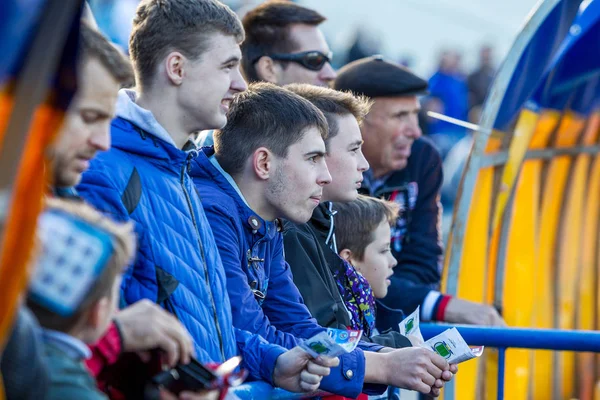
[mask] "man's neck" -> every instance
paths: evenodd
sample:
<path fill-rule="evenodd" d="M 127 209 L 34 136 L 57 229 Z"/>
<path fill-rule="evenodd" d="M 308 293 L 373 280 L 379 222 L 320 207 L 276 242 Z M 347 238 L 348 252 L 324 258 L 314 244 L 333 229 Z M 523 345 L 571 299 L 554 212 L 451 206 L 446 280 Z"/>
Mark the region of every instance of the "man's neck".
<path fill-rule="evenodd" d="M 168 132 L 176 146 L 180 149 L 185 145 L 191 133 L 185 128 L 180 115 L 180 110 L 174 107 L 175 102 L 167 96 L 161 96 L 149 91 L 140 91 L 137 93 L 136 104 L 145 109 L 151 111 L 157 122 Z"/>
<path fill-rule="evenodd" d="M 273 221 L 278 217 L 268 202 L 265 195 L 266 191 L 266 187 L 250 177 L 245 177 L 241 174 L 233 177 L 240 191 L 244 197 L 249 207 L 265 221 Z"/>

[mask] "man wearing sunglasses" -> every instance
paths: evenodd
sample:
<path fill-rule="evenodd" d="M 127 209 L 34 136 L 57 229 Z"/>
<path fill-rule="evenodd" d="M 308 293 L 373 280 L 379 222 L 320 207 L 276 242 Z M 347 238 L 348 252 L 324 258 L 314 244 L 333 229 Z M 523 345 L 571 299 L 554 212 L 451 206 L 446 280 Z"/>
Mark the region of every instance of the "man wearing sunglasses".
<path fill-rule="evenodd" d="M 326 18 L 316 11 L 303 7 L 291 2 L 282 0 L 270 0 L 249 11 L 242 20 L 246 36 L 241 46 L 242 56 L 241 65 L 243 74 L 247 82 L 265 81 L 281 86 L 293 83 L 304 83 L 327 87 L 338 76 L 331 65 L 332 54 L 322 32 L 318 27 Z M 196 143 L 201 146 L 209 146 L 214 144 L 212 130 L 201 132 Z"/>
<path fill-rule="evenodd" d="M 337 76 L 331 65 L 331 52 L 322 32 L 318 27 L 326 18 L 315 11 L 287 1 L 276 0 L 266 2 L 248 12 L 243 19 L 243 24 L 246 34 L 246 38 L 241 47 L 242 51 L 242 67 L 245 77 L 249 82 L 258 81 L 266 81 L 279 85 L 284 85 L 292 83 L 305 83 L 321 86 L 328 86 Z"/>

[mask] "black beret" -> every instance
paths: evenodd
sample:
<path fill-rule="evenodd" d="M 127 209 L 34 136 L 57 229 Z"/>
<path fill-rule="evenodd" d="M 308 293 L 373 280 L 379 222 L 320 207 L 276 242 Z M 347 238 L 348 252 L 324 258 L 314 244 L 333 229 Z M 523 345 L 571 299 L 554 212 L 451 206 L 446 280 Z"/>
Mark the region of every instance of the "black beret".
<path fill-rule="evenodd" d="M 379 97 L 412 96 L 422 94 L 426 94 L 428 83 L 401 65 L 384 60 L 382 56 L 376 55 L 351 62 L 338 71 L 338 75 L 333 84 L 334 89 L 339 90 L 349 90 L 356 94 L 360 94 L 370 97 Z"/>

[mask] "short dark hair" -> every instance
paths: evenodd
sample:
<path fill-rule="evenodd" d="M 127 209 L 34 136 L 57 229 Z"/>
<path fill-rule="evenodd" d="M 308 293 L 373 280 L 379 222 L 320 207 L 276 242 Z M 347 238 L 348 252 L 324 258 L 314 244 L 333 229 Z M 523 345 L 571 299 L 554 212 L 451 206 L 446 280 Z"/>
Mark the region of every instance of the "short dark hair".
<path fill-rule="evenodd" d="M 260 57 L 273 53 L 288 53 L 294 51 L 297 44 L 290 40 L 290 24 L 303 24 L 316 26 L 320 24 L 327 19 L 318 12 L 284 0 L 273 0 L 263 3 L 250 11 L 243 17 L 243 24 L 246 34 L 246 38 L 241 47 L 242 53 L 242 69 L 247 81 L 251 82 L 260 81 L 255 68 L 255 63 Z"/>
<path fill-rule="evenodd" d="M 353 115 L 357 120 L 360 125 L 370 109 L 373 102 L 365 96 L 359 95 L 354 95 L 350 92 L 345 92 L 308 84 L 291 84 L 284 87 L 309 101 L 324 113 L 328 123 L 329 129 L 326 145 L 334 137 L 338 134 L 339 130 L 338 124 L 335 116 Z"/>
<path fill-rule="evenodd" d="M 244 40 L 244 33 L 241 22 L 234 12 L 227 6 L 216 0 L 142 0 L 137 9 L 133 22 L 133 27 L 129 42 L 129 49 L 134 66 L 138 85 L 145 86 L 151 85 L 157 65 L 171 51 L 180 51 L 184 56 L 194 60 L 198 60 L 207 49 L 207 39 L 210 34 L 217 33 L 233 36 L 239 44 Z"/>
<path fill-rule="evenodd" d="M 235 95 L 228 112 L 226 126 L 220 130 L 215 131 L 214 137 L 215 149 L 218 161 L 225 171 L 232 175 L 241 172 L 246 162 L 255 150 L 263 146 L 267 148 L 279 157 L 287 157 L 288 148 L 302 139 L 307 129 L 316 127 L 325 141 L 328 133 L 327 122 L 322 112 L 307 100 L 285 89 L 269 83 L 262 82 L 250 84 L 247 91 Z"/>
<path fill-rule="evenodd" d="M 383 221 L 387 221 L 392 227 L 398 217 L 399 205 L 396 203 L 362 195 L 359 195 L 357 199 L 353 201 L 345 203 L 334 203 L 333 210 L 337 212 L 335 216 L 335 231 L 337 246 L 340 251 L 344 249 L 349 249 L 358 260 L 363 260 L 366 248 L 374 239 L 373 235 L 375 230 Z"/>
<path fill-rule="evenodd" d="M 128 86 L 133 85 L 134 81 L 133 69 L 129 60 L 117 47 L 108 41 L 104 35 L 94 28 L 90 26 L 89 22 L 82 20 L 80 28 L 79 53 L 78 58 L 80 65 L 93 58 L 97 59 L 109 72 L 117 82 L 124 86 Z"/>
<path fill-rule="evenodd" d="M 135 238 L 132 223 L 116 223 L 87 204 L 79 201 L 56 199 L 47 199 L 47 209 L 65 212 L 85 221 L 107 232 L 112 236 L 113 246 L 113 253 L 104 270 L 90 289 L 76 311 L 70 317 L 63 317 L 51 311 L 28 298 L 27 304 L 38 320 L 42 327 L 67 333 L 80 325 L 91 308 L 100 300 L 105 297 L 112 297 L 112 288 L 116 278 L 121 274 L 131 261 L 135 253 Z"/>

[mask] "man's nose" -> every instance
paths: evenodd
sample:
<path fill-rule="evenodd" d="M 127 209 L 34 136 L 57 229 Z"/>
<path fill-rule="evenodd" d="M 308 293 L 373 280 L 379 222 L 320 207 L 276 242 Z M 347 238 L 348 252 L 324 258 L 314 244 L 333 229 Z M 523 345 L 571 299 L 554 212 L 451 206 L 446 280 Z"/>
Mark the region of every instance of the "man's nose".
<path fill-rule="evenodd" d="M 231 83 L 230 87 L 232 91 L 239 92 L 243 92 L 247 90 L 248 86 L 241 73 L 239 69 L 240 68 L 237 68 Z"/>
<path fill-rule="evenodd" d="M 99 127 L 93 130 L 89 141 L 92 146 L 97 150 L 102 151 L 106 151 L 110 149 L 111 142 L 110 135 L 110 127 L 109 122 L 97 126 Z"/>
<path fill-rule="evenodd" d="M 323 67 L 319 73 L 319 79 L 324 82 L 326 83 L 330 83 L 332 81 L 336 79 L 337 75 L 336 71 L 333 68 L 329 62 L 327 62 Z"/>
<path fill-rule="evenodd" d="M 415 140 L 422 136 L 422 131 L 420 127 L 418 119 L 418 115 L 415 113 L 416 114 L 411 114 L 409 124 L 406 130 L 406 135 Z"/>
<path fill-rule="evenodd" d="M 320 186 L 323 186 L 331 183 L 332 179 L 332 178 L 328 169 L 325 163 L 324 161 L 320 173 L 318 177 L 318 181 L 317 181 Z"/>
<path fill-rule="evenodd" d="M 359 154 L 358 166 L 358 170 L 361 172 L 363 172 L 367 171 L 370 167 L 370 166 L 362 151 L 360 151 Z"/>

